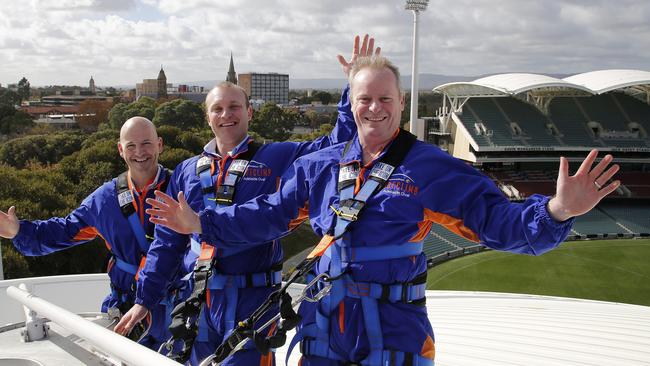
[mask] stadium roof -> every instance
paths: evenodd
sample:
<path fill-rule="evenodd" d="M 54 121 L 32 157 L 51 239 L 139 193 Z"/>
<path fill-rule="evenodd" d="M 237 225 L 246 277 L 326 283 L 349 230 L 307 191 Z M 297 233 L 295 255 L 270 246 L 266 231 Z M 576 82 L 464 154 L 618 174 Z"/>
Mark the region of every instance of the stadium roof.
<path fill-rule="evenodd" d="M 482 78 L 469 82 L 457 82 L 444 84 L 434 88 L 434 91 L 438 91 L 453 97 L 502 96 L 515 95 L 531 91 L 542 91 L 550 94 L 560 92 L 569 92 L 572 94 L 594 94 L 589 88 L 560 79 L 538 74 L 522 73 L 509 73 L 507 74 L 498 74 Z"/>
<path fill-rule="evenodd" d="M 638 70 L 613 70 L 601 70 L 574 75 L 563 79 L 568 82 L 580 85 L 590 89 L 596 94 L 600 94 L 618 89 L 637 86 L 650 85 L 650 72 Z"/>

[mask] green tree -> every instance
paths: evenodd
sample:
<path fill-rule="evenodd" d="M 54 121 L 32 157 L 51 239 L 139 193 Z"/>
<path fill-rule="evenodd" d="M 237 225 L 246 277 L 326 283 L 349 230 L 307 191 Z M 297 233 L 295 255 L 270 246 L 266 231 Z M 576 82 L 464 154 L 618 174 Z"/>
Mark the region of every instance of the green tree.
<path fill-rule="evenodd" d="M 322 91 L 318 91 L 312 94 L 312 100 L 319 100 L 324 105 L 328 105 L 333 99 L 332 95 L 328 92 Z"/>
<path fill-rule="evenodd" d="M 0 121 L 0 134 L 11 134 L 20 133 L 32 127 L 34 124 L 33 120 L 30 115 L 22 111 L 15 111 L 14 115 L 10 115 L 3 117 Z"/>
<path fill-rule="evenodd" d="M 0 88 L 0 106 L 9 106 L 13 108 L 13 106 L 19 104 L 20 102 L 20 97 L 17 93 L 13 91 L 8 89 Z M 0 114 L 0 118 L 2 116 L 1 112 Z"/>
<path fill-rule="evenodd" d="M 119 103 L 113 106 L 108 113 L 108 122 L 111 128 L 117 129 L 119 130 L 124 122 L 130 118 L 137 116 L 141 116 L 151 120 L 154 118 L 156 106 L 156 103 L 154 99 L 147 97 L 142 97 L 137 101 L 129 104 Z"/>
<path fill-rule="evenodd" d="M 0 162 L 21 169 L 27 166 L 30 161 L 39 163 L 45 165 L 57 163 L 62 159 L 80 149 L 85 136 L 77 133 L 58 133 L 53 135 L 33 135 L 17 138 L 0 145 Z"/>
<path fill-rule="evenodd" d="M 153 121 L 156 126 L 172 125 L 185 130 L 187 129 L 198 128 L 204 126 L 205 117 L 201 104 L 183 99 L 176 99 L 162 104 L 156 109 Z"/>
<path fill-rule="evenodd" d="M 24 77 L 18 82 L 18 88 L 17 92 L 20 98 L 20 101 L 29 100 L 30 94 L 30 84 L 28 80 Z"/>
<path fill-rule="evenodd" d="M 170 149 L 165 149 L 161 155 L 159 160 L 162 165 L 170 169 L 174 169 L 179 163 L 197 154 L 184 149 L 178 148 L 168 148 Z"/>
<path fill-rule="evenodd" d="M 124 117 L 126 113 L 127 107 L 128 105 L 124 103 L 116 103 L 110 110 L 108 114 L 108 123 L 110 127 L 114 129 L 119 130 L 121 126 L 126 120 Z"/>
<path fill-rule="evenodd" d="M 296 112 L 283 109 L 272 103 L 265 103 L 259 111 L 254 114 L 253 118 L 250 122 L 250 130 L 257 133 L 263 137 L 276 141 L 283 141 L 290 137 L 293 128 L 299 120 L 300 116 Z"/>

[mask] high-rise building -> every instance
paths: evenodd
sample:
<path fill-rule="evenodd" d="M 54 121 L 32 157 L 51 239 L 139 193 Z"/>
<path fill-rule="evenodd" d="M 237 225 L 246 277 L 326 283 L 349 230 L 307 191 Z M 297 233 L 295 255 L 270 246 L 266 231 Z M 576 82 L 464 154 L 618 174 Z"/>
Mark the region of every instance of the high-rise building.
<path fill-rule="evenodd" d="M 265 102 L 273 102 L 279 104 L 288 104 L 289 79 L 289 75 L 285 74 L 271 73 L 247 73 L 239 75 L 239 85 L 245 89 L 251 100 L 261 100 Z"/>
<path fill-rule="evenodd" d="M 228 70 L 226 81 L 236 84 L 238 83 L 237 76 L 236 71 L 235 73 L 233 58 L 232 53 L 231 51 L 230 59 L 229 72 Z"/>

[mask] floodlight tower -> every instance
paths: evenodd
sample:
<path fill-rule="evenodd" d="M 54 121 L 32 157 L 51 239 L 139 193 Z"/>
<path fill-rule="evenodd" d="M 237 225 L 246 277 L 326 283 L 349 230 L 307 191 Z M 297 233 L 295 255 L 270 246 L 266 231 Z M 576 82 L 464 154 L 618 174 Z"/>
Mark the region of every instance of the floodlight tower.
<path fill-rule="evenodd" d="M 420 12 L 426 10 L 429 0 L 406 0 L 405 9 L 413 12 L 414 19 L 413 34 L 413 47 L 411 91 L 410 127 L 410 132 L 416 135 L 420 140 L 424 140 L 424 130 L 418 128 L 418 78 L 418 17 Z"/>

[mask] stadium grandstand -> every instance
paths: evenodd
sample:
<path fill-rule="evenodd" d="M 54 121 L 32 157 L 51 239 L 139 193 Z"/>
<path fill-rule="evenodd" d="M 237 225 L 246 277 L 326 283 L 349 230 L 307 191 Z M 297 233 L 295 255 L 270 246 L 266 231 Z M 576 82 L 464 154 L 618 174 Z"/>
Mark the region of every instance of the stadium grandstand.
<path fill-rule="evenodd" d="M 560 155 L 568 158 L 574 171 L 591 149 L 596 148 L 603 153 L 611 153 L 621 168 L 615 179 L 621 179 L 622 185 L 591 212 L 577 219 L 569 239 L 627 238 L 650 237 L 650 72 L 635 70 L 601 70 L 574 75 L 561 79 L 545 75 L 525 73 L 496 74 L 468 82 L 453 82 L 438 86 L 433 91 L 442 95 L 442 106 L 427 127 L 429 141 L 439 146 L 454 156 L 470 163 L 490 177 L 508 198 L 514 201 L 522 201 L 533 193 L 554 194 Z M 452 234 L 442 226 L 435 224 L 425 241 L 425 250 L 432 264 L 480 250 L 481 246 Z"/>

